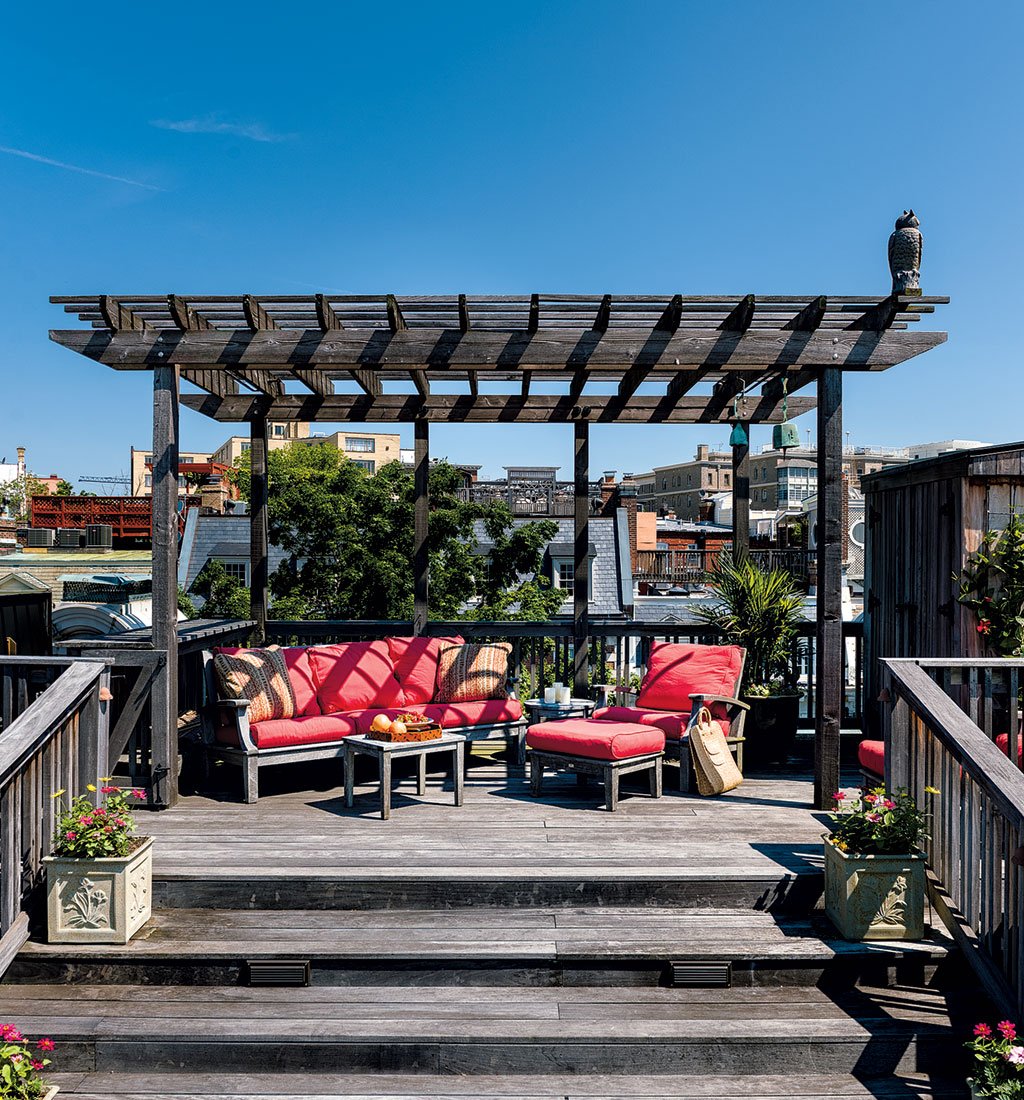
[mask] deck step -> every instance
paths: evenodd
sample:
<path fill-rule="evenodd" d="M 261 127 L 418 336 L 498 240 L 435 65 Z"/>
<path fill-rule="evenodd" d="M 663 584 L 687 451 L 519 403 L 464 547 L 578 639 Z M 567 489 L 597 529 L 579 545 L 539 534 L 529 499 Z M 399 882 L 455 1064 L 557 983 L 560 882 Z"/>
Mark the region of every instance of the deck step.
<path fill-rule="evenodd" d="M 348 1100 L 409 1100 L 428 1097 L 432 1100 L 643 1100 L 750 1100 L 751 1095 L 763 1100 L 950 1100 L 966 1100 L 968 1093 L 961 1081 L 935 1081 L 923 1074 L 909 1074 L 859 1081 L 851 1075 L 832 1074 L 716 1075 L 681 1076 L 676 1074 L 623 1076 L 591 1075 L 485 1075 L 454 1077 L 402 1074 L 202 1074 L 177 1072 L 166 1074 L 107 1073 L 59 1074 L 52 1079 L 61 1086 L 61 1092 L 83 1100 L 187 1100 L 203 1097 L 212 1100 L 248 1100 L 258 1096 L 273 1100 L 307 1100 L 311 1097 L 344 1098 Z"/>
<path fill-rule="evenodd" d="M 872 994 L 859 989 L 830 994 L 812 987 L 728 990 L 627 989 L 620 986 L 565 989 L 358 987 L 288 990 L 207 988 L 167 990 L 135 986 L 78 987 L 72 1004 L 66 986 L 4 986 L 0 1014 L 30 1035 L 49 1034 L 57 1041 L 62 1071 L 171 1073 L 184 1065 L 197 1072 L 411 1073 L 433 1075 L 572 1073 L 633 1075 L 639 1067 L 656 1074 L 771 1073 L 784 1064 L 792 1073 L 855 1073 L 865 1076 L 918 1072 L 952 1075 L 964 1069 L 962 1038 L 977 1006 L 961 996 L 928 989 L 897 987 Z"/>
<path fill-rule="evenodd" d="M 743 909 L 583 907 L 558 908 L 429 910 L 159 910 L 131 943 L 122 947 L 27 944 L 10 971 L 9 980 L 24 982 L 120 982 L 236 985 L 246 981 L 248 960 L 273 959 L 310 960 L 315 985 L 378 984 L 663 985 L 669 961 L 730 961 L 735 985 L 816 984 L 825 977 L 888 984 L 893 978 L 929 982 L 954 950 L 941 928 L 920 943 L 849 943 L 838 936 L 823 915 L 802 919 Z"/>

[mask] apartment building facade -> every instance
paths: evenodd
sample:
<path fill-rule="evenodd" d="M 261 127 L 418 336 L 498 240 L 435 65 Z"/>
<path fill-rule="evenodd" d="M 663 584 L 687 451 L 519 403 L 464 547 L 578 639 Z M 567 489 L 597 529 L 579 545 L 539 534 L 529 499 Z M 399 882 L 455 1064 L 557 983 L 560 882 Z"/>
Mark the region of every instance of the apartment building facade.
<path fill-rule="evenodd" d="M 635 474 L 628 479 L 636 488 L 639 508 L 665 516 L 670 512 L 680 519 L 694 521 L 701 519 L 701 508 L 716 492 L 732 490 L 732 455 L 726 451 L 714 451 L 706 444 L 700 444 L 691 461 L 655 468 L 651 473 Z"/>

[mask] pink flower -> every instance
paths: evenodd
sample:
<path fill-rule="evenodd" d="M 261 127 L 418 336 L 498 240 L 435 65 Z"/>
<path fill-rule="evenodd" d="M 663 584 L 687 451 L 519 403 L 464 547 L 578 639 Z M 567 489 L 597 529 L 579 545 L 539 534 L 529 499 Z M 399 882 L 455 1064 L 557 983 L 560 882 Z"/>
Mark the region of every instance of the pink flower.
<path fill-rule="evenodd" d="M 91 825 L 94 820 L 93 816 L 89 815 L 83 815 L 79 820 L 80 824 L 87 825 Z"/>
<path fill-rule="evenodd" d="M 119 827 L 124 827 L 126 823 L 123 819 L 119 818 L 115 818 L 115 824 Z"/>
<path fill-rule="evenodd" d="M 24 1037 L 14 1025 L 4 1024 L 0 1030 L 0 1034 L 4 1038 L 13 1042 L 18 1042 L 23 1041 Z"/>
<path fill-rule="evenodd" d="M 986 620 L 982 620 L 978 625 L 976 629 L 979 634 L 989 634 L 992 625 Z"/>
<path fill-rule="evenodd" d="M 118 793 L 120 790 L 119 786 L 109 785 L 101 788 L 101 793 L 106 794 Z"/>
<path fill-rule="evenodd" d="M 10 1060 L 15 1063 L 18 1063 L 22 1061 L 23 1057 L 22 1053 L 15 1053 L 10 1055 Z M 12 1035 L 10 1038 L 14 1038 Z"/>
<path fill-rule="evenodd" d="M 55 1043 L 51 1038 L 45 1037 L 38 1040 L 37 1047 L 40 1051 L 52 1052 L 55 1048 Z"/>
<path fill-rule="evenodd" d="M 1005 1060 L 1011 1064 L 1018 1066 L 1024 1065 L 1024 1046 L 1013 1046 L 1004 1055 Z"/>
<path fill-rule="evenodd" d="M 872 812 L 865 814 L 865 819 L 872 823 L 878 823 L 881 819 L 881 815 L 876 812 Z"/>
<path fill-rule="evenodd" d="M 42 1060 L 36 1059 L 32 1059 L 31 1064 L 32 1068 L 37 1071 L 43 1069 L 46 1063 Z"/>
<path fill-rule="evenodd" d="M 111 834 L 114 830 L 113 826 L 108 825 L 104 827 L 103 832 L 106 834 Z"/>
<path fill-rule="evenodd" d="M 992 1029 L 987 1023 L 978 1023 L 974 1028 L 973 1032 L 976 1037 L 984 1038 L 988 1038 L 992 1036 Z"/>
<path fill-rule="evenodd" d="M 895 808 L 895 802 L 888 799 L 884 799 L 880 804 L 883 809 L 890 810 Z"/>
<path fill-rule="evenodd" d="M 874 804 L 878 800 L 878 796 L 869 793 L 863 796 L 863 801 L 869 804 Z"/>
<path fill-rule="evenodd" d="M 837 802 L 843 800 L 844 796 L 843 791 L 838 791 L 831 796 L 832 800 Z"/>
<path fill-rule="evenodd" d="M 141 799 L 145 797 L 145 793 L 142 789 L 136 788 L 131 792 L 134 797 L 138 799 Z"/>
<path fill-rule="evenodd" d="M 1008 1020 L 1003 1020 L 996 1025 L 999 1032 L 1006 1039 L 1011 1040 L 1016 1038 L 1016 1029 L 1014 1024 Z"/>
<path fill-rule="evenodd" d="M 72 840 L 76 838 L 77 833 L 73 831 L 66 832 L 66 839 Z"/>
<path fill-rule="evenodd" d="M 107 812 L 105 808 L 101 807 L 94 810 L 94 816 L 106 816 Z"/>

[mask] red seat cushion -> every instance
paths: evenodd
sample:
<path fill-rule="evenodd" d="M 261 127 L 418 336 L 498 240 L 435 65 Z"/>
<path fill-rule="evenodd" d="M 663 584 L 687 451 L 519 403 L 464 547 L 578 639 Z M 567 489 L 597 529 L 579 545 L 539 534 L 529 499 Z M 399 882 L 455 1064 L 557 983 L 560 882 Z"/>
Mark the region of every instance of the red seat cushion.
<path fill-rule="evenodd" d="M 1009 756 L 1009 736 L 1006 732 L 996 735 L 995 743 L 1005 756 Z M 1018 738 L 1017 751 L 1017 761 L 1019 767 L 1024 761 L 1024 736 Z"/>
<path fill-rule="evenodd" d="M 864 770 L 880 777 L 884 776 L 884 741 L 864 739 L 858 746 L 858 761 Z"/>
<path fill-rule="evenodd" d="M 669 643 L 656 643 L 652 645 L 647 672 L 642 683 L 637 702 L 637 708 L 689 713 L 691 707 L 690 694 L 695 693 L 715 694 L 734 697 L 738 688 L 744 652 L 739 646 L 711 646 Z"/>
<path fill-rule="evenodd" d="M 468 701 L 457 703 L 430 704 L 423 708 L 425 715 L 436 721 L 445 729 L 519 721 L 522 717 L 523 711 L 519 700 L 512 698 Z"/>
<path fill-rule="evenodd" d="M 405 704 L 411 707 L 430 702 L 435 696 L 441 643 L 463 644 L 462 637 L 444 638 L 406 636 L 385 638 L 394 670 L 394 675 L 401 685 Z"/>
<path fill-rule="evenodd" d="M 337 741 L 345 737 L 354 735 L 358 732 L 356 724 L 350 716 L 342 714 L 316 715 L 286 719 L 273 719 L 251 725 L 249 730 L 258 749 L 302 746 Z M 239 744 L 236 731 L 231 728 L 218 730 L 218 740 L 235 745 Z"/>
<path fill-rule="evenodd" d="M 372 707 L 384 708 L 404 706 L 405 701 L 401 686 L 395 676 L 387 643 L 382 640 L 369 642 L 364 641 L 309 648 L 308 653 L 317 687 L 317 697 L 323 713 L 330 714 Z"/>
<path fill-rule="evenodd" d="M 655 726 L 664 732 L 667 740 L 679 741 L 685 738 L 691 712 L 677 713 L 646 709 L 638 707 L 614 706 L 595 710 L 593 718 L 600 721 L 622 722 Z M 729 735 L 730 721 L 725 714 L 725 707 L 721 704 L 713 704 L 711 709 L 713 717 L 719 722 L 725 734 Z"/>
<path fill-rule="evenodd" d="M 542 751 L 605 760 L 619 760 L 662 752 L 665 746 L 665 733 L 655 726 L 632 723 L 617 723 L 587 719 L 567 719 L 542 723 L 529 727 L 526 738 L 527 746 Z"/>

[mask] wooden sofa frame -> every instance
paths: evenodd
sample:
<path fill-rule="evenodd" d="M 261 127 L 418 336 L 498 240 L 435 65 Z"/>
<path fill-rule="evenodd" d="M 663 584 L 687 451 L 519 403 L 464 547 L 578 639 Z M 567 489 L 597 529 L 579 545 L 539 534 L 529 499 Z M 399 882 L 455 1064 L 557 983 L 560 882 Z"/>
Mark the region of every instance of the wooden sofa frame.
<path fill-rule="evenodd" d="M 246 803 L 257 803 L 259 794 L 259 768 L 273 765 L 324 760 L 339 760 L 343 771 L 339 778 L 339 786 L 344 783 L 344 739 L 307 745 L 260 749 L 253 740 L 248 717 L 248 702 L 244 700 L 219 698 L 212 650 L 204 650 L 202 655 L 204 674 L 205 702 L 200 713 L 204 753 L 207 761 L 218 760 L 240 766 L 242 774 L 243 798 Z M 521 767 L 528 721 L 525 714 L 519 720 L 499 723 L 452 728 L 446 732 L 463 735 L 468 741 L 505 739 L 508 746 L 508 768 Z M 237 733 L 238 747 L 217 741 L 215 731 L 222 724 L 233 725 Z M 516 677 L 510 675 L 507 686 L 510 699 L 515 697 Z"/>
<path fill-rule="evenodd" d="M 708 693 L 693 693 L 688 696 L 692 707 L 687 727 L 688 734 L 696 724 L 701 708 L 717 702 L 725 706 L 730 727 L 726 740 L 742 774 L 743 768 L 743 748 L 745 741 L 744 728 L 746 714 L 750 708 L 738 698 Z M 679 790 L 687 794 L 692 788 L 694 775 L 692 762 L 689 757 L 689 737 L 685 741 L 666 738 L 665 759 L 679 761 Z M 617 700 L 625 698 L 628 702 L 615 705 L 636 706 L 637 694 L 613 685 L 596 685 L 605 698 L 597 704 L 600 708 L 608 705 L 607 698 L 610 693 L 614 693 Z M 747 654 L 743 649 L 737 683 L 742 684 Z M 682 759 L 684 742 L 687 747 L 686 760 Z"/>

